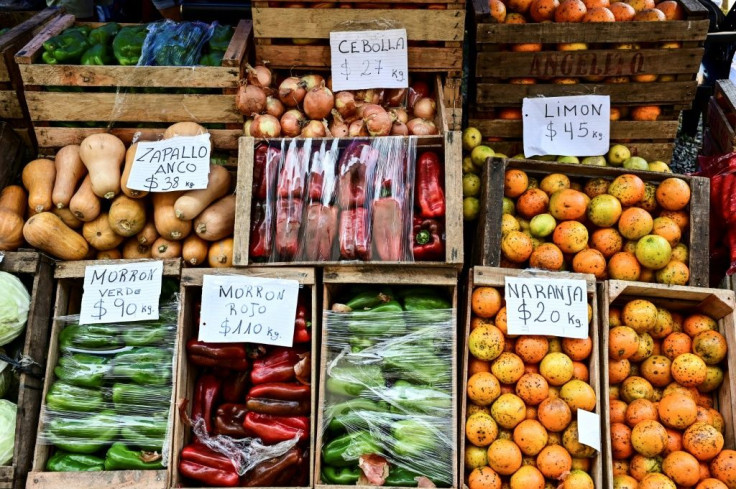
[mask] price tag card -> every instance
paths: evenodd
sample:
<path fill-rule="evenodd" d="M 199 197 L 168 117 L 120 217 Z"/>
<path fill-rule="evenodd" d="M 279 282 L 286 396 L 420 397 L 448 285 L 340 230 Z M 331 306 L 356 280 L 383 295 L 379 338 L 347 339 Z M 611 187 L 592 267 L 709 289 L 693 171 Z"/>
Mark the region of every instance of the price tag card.
<path fill-rule="evenodd" d="M 578 441 L 598 451 L 601 451 L 601 431 L 600 416 L 596 413 L 595 413 L 579 409 L 577 410 L 578 422 Z"/>
<path fill-rule="evenodd" d="M 86 266 L 79 324 L 95 324 L 117 322 L 128 322 L 148 320 L 155 320 L 159 318 L 159 299 L 161 292 L 163 262 L 159 260 L 113 265 Z"/>
<path fill-rule="evenodd" d="M 379 88 L 408 88 L 408 66 L 407 35 L 405 29 L 392 29 L 390 30 L 375 30 L 331 32 L 330 37 L 332 72 L 332 85 L 333 91 Z"/>
<path fill-rule="evenodd" d="M 199 340 L 205 342 L 228 343 L 238 343 L 243 342 L 292 347 L 299 289 L 299 281 L 240 276 L 234 275 L 204 275 L 203 280 L 200 320 Z"/>
<path fill-rule="evenodd" d="M 586 95 L 583 96 L 524 98 L 522 107 L 524 155 L 529 156 L 535 155 L 592 156 L 604 155 L 609 151 L 610 137 L 610 96 Z"/>
<path fill-rule="evenodd" d="M 508 333 L 512 335 L 533 335 L 552 336 L 583 339 L 589 336 L 587 288 L 585 280 L 567 279 L 529 278 L 505 277 L 505 293 Z"/>
<path fill-rule="evenodd" d="M 211 151 L 210 134 L 203 134 L 196 136 L 182 136 L 154 142 L 139 142 L 135 153 L 133 165 L 129 177 L 127 185 L 130 189 L 152 192 L 162 192 L 183 191 L 197 189 L 203 189 L 207 187 L 210 168 L 210 155 Z"/>

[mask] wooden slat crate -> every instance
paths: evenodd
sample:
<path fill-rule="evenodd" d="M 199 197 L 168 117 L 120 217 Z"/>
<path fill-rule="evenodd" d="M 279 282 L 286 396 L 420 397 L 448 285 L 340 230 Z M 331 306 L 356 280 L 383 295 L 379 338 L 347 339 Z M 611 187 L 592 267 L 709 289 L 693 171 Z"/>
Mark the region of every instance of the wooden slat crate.
<path fill-rule="evenodd" d="M 192 121 L 206 125 L 211 124 L 224 125 L 225 129 L 211 129 L 212 137 L 218 146 L 225 149 L 237 149 L 237 139 L 242 133 L 243 116 L 235 109 L 235 96 L 247 59 L 252 28 L 250 21 L 240 20 L 220 67 L 134 66 L 116 66 L 49 65 L 40 63 L 43 42 L 73 25 L 78 24 L 72 15 L 65 15 L 50 24 L 15 55 L 26 92 L 26 99 L 39 147 L 57 148 L 81 139 L 92 133 L 111 132 L 128 143 L 137 131 L 155 135 L 164 130 L 171 122 Z M 48 91 L 47 87 L 82 87 L 84 92 L 68 92 Z M 169 93 L 133 93 L 130 89 L 149 89 L 170 89 Z M 207 91 L 203 94 L 175 93 L 185 88 Z M 55 127 L 62 123 L 71 123 L 74 127 Z M 87 24 L 94 27 L 100 24 Z"/>
<path fill-rule="evenodd" d="M 478 222 L 477 235 L 474 252 L 473 263 L 485 266 L 499 266 L 501 259 L 501 235 L 502 197 L 504 190 L 504 178 L 506 169 L 515 168 L 521 169 L 531 176 L 540 177 L 553 173 L 562 173 L 573 179 L 585 179 L 600 178 L 613 179 L 622 174 L 633 174 L 639 176 L 644 182 L 656 184 L 673 176 L 688 182 L 691 190 L 691 201 L 686 209 L 689 214 L 689 234 L 682 237 L 689 250 L 690 286 L 705 287 L 709 285 L 709 228 L 710 182 L 708 178 L 666 173 L 632 170 L 615 167 L 604 167 L 576 164 L 568 164 L 530 160 L 521 160 L 493 158 L 486 161 L 482 179 L 481 202 L 486 202 L 487 206 L 482 206 Z"/>
<path fill-rule="evenodd" d="M 468 474 L 465 465 L 464 456 L 467 443 L 464 431 L 465 422 L 467 418 L 467 381 L 469 377 L 469 371 L 468 364 L 471 357 L 467 344 L 468 337 L 471 330 L 471 301 L 474 288 L 478 286 L 486 286 L 498 288 L 503 294 L 502 290 L 505 286 L 505 277 L 538 278 L 582 279 L 586 281 L 588 301 L 593 311 L 589 329 L 589 334 L 593 344 L 592 351 L 587 365 L 590 378 L 588 383 L 596 393 L 596 403 L 595 412 L 600 415 L 607 410 L 607 403 L 602 403 L 603 393 L 601 387 L 601 374 L 599 362 L 599 338 L 598 303 L 595 276 L 588 274 L 562 273 L 564 272 L 553 273 L 537 270 L 527 271 L 475 266 L 469 270 L 467 286 L 465 293 L 465 314 L 463 328 L 462 377 L 460 426 L 462 430 L 460 443 L 461 475 L 463 482 Z M 603 470 L 605 458 L 601 452 L 594 459 L 588 472 L 593 480 L 596 489 L 613 486 L 603 486 Z M 463 487 L 468 488 L 465 483 Z"/>
<path fill-rule="evenodd" d="M 365 266 L 363 267 L 328 267 L 324 269 L 322 278 L 323 310 L 330 310 L 335 295 L 353 285 L 389 285 L 393 287 L 408 286 L 420 286 L 439 287 L 447 291 L 452 300 L 452 305 L 456 315 L 458 310 L 458 274 L 456 269 L 448 268 L 417 268 L 408 273 L 405 268 L 399 267 L 384 268 L 380 267 Z M 314 472 L 314 487 L 322 489 L 343 489 L 347 486 L 326 484 L 321 478 L 321 454 L 325 429 L 324 416 L 326 389 L 327 348 L 330 331 L 330 326 L 321 312 L 321 342 L 319 376 L 319 397 Z M 453 482 L 450 489 L 458 488 L 458 443 L 457 422 L 458 418 L 457 387 L 457 355 L 452 354 L 452 385 L 453 405 L 452 409 L 453 431 L 451 435 L 452 453 L 436 453 L 436 457 L 451 457 L 453 471 Z M 451 339 L 453 346 L 452 350 L 456 353 L 458 346 L 457 327 L 447 332 Z M 356 485 L 360 489 L 365 489 L 372 486 Z M 457 322 L 457 316 L 452 319 Z"/>
<path fill-rule="evenodd" d="M 668 164 L 671 162 L 673 155 L 675 142 L 655 142 L 625 139 L 620 141 L 611 140 L 611 144 L 622 144 L 630 149 L 632 156 L 638 156 L 643 158 L 649 162 L 654 161 L 662 161 Z M 483 143 L 493 148 L 495 152 L 503 154 L 512 157 L 516 155 L 523 154 L 523 140 L 505 140 Z M 669 122 L 665 122 L 665 127 L 668 123 Z M 632 124 L 638 124 L 636 121 Z"/>
<path fill-rule="evenodd" d="M 18 276 L 26 287 L 31 297 L 30 308 L 25 333 L 16 341 L 22 344 L 22 354 L 40 365 L 35 372 L 39 377 L 26 373 L 21 373 L 19 380 L 18 397 L 10 400 L 18 404 L 15 432 L 15 442 L 12 465 L 0 467 L 0 489 L 24 489 L 26 485 L 26 476 L 32 465 L 36 431 L 41 403 L 41 390 L 43 386 L 43 374 L 48 345 L 49 329 L 54 289 L 53 272 L 53 261 L 41 254 L 34 252 L 14 252 L 5 254 L 0 265 L 0 270 Z"/>
<path fill-rule="evenodd" d="M 666 309 L 685 314 L 700 313 L 708 315 L 717 320 L 719 330 L 726 338 L 728 349 L 726 360 L 730 368 L 736 363 L 736 330 L 734 326 L 734 310 L 736 303 L 734 292 L 730 290 L 661 285 L 611 280 L 599 285 L 599 309 L 601 313 L 601 367 L 604 398 L 609 400 L 609 361 L 608 357 L 609 337 L 609 311 L 612 306 L 621 307 L 628 301 L 636 299 L 644 299 Z M 734 417 L 733 404 L 736 393 L 736 377 L 724 368 L 724 380 L 718 391 L 714 393 L 714 408 L 720 412 L 724 419 L 724 449 L 736 450 L 736 437 L 734 431 Z M 610 409 L 604 409 L 603 443 L 606 460 L 604 487 L 613 487 L 612 458 L 610 431 Z"/>
<path fill-rule="evenodd" d="M 235 275 L 287 280 L 296 280 L 303 286 L 310 289 L 312 318 L 312 343 L 311 348 L 312 364 L 311 379 L 310 452 L 310 468 L 314 463 L 314 443 L 316 425 L 317 385 L 317 356 L 318 328 L 316 327 L 320 313 L 318 307 L 318 288 L 314 269 L 298 268 L 269 269 L 253 267 L 246 269 L 186 269 L 181 272 L 181 303 L 179 313 L 179 330 L 180 340 L 178 344 L 177 358 L 178 370 L 175 377 L 176 399 L 193 399 L 198 367 L 190 364 L 187 359 L 186 342 L 196 336 L 199 326 L 194 320 L 198 316 L 196 307 L 200 300 L 204 275 Z M 182 448 L 192 442 L 192 429 L 184 424 L 177 413 L 174 423 L 174 434 L 169 456 L 170 483 L 168 487 L 174 488 L 183 487 L 192 487 L 184 482 L 178 471 L 179 456 Z M 312 473 L 310 475 L 308 488 L 313 486 Z"/>
<path fill-rule="evenodd" d="M 328 5 L 323 3 L 311 8 L 287 8 L 291 2 L 287 0 L 254 1 L 252 10 L 257 62 L 268 64 L 271 68 L 300 69 L 330 68 L 331 64 L 329 41 L 330 31 L 350 30 L 350 22 L 367 29 L 385 28 L 388 24 L 392 28 L 406 27 L 409 42 L 408 51 L 408 66 L 411 71 L 448 72 L 458 74 L 462 73 L 463 43 L 465 27 L 465 2 L 449 0 L 433 2 L 433 8 L 424 8 L 427 0 L 403 2 L 392 7 L 387 0 L 380 0 L 357 4 L 361 8 L 342 8 L 347 2 L 342 0 Z M 366 22 L 367 19 L 387 19 L 386 23 Z M 291 41 L 296 33 L 300 39 L 298 46 Z M 313 5 L 317 0 L 308 0 L 304 5 Z M 398 9 L 397 5 L 404 6 L 408 10 Z"/>
<path fill-rule="evenodd" d="M 401 263 L 406 266 L 445 266 L 450 265 L 461 267 L 463 263 L 463 227 L 461 185 L 461 132 L 451 131 L 441 136 L 426 136 L 417 138 L 417 151 L 433 149 L 444 152 L 444 164 L 445 180 L 444 185 L 446 201 L 445 228 L 445 259 L 441 262 L 413 262 Z M 254 149 L 257 139 L 244 137 L 240 142 L 236 197 L 236 216 L 233 251 L 233 265 L 237 267 L 249 265 L 249 254 L 253 168 Z M 280 262 L 276 263 L 264 263 L 261 265 L 321 266 L 341 264 L 339 262 Z M 396 265 L 396 262 L 384 262 L 372 261 L 370 265 Z M 346 262 L 354 266 L 356 262 Z M 347 138 L 344 144 L 348 144 Z"/>
<path fill-rule="evenodd" d="M 718 149 L 724 154 L 736 151 L 736 86 L 731 80 L 718 80 L 716 83 L 715 94 L 709 101 L 707 117 L 707 125 L 710 131 L 711 136 Z"/>
<path fill-rule="evenodd" d="M 51 330 L 48 342 L 45 377 L 41 398 L 42 402 L 41 418 L 38 422 L 38 431 L 34 438 L 35 446 L 32 470 L 28 474 L 26 489 L 57 489 L 67 486 L 105 488 L 148 489 L 167 489 L 168 476 L 166 470 L 131 470 L 88 472 L 46 472 L 46 464 L 54 449 L 53 446 L 37 443 L 44 427 L 43 422 L 44 400 L 51 385 L 56 379 L 54 372 L 59 356 L 58 346 L 60 333 L 64 326 L 64 322 L 56 319 L 63 316 L 79 313 L 85 269 L 88 265 L 121 264 L 126 260 L 96 260 L 93 261 L 58 262 L 54 275 L 57 285 Z M 179 279 L 181 271 L 181 259 L 164 260 L 163 276 Z M 168 433 L 173 435 L 175 392 L 172 392 L 172 408 L 170 412 Z M 177 369 L 176 356 L 172 362 L 172 378 L 176 375 Z"/>

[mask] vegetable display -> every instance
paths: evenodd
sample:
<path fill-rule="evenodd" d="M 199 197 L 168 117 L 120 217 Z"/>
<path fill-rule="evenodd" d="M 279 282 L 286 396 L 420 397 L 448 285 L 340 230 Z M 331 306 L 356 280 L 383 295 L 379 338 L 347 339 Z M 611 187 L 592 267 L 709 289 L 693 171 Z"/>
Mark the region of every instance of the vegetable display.
<path fill-rule="evenodd" d="M 0 346 L 6 345 L 21 335 L 25 329 L 30 308 L 30 296 L 26 288 L 20 280 L 15 276 L 9 273 L 0 271 Z"/>
<path fill-rule="evenodd" d="M 190 413 L 183 421 L 193 429 L 193 439 L 179 452 L 178 471 L 190 486 L 229 487 L 298 487 L 307 485 L 310 471 L 309 461 L 311 402 L 311 344 L 312 340 L 310 303 L 308 294 L 300 293 L 295 320 L 293 347 L 275 347 L 237 343 L 205 343 L 192 338 L 186 342 L 187 360 L 191 367 L 198 371 Z"/>
<path fill-rule="evenodd" d="M 325 397 L 322 401 L 323 419 L 322 446 L 317 446 L 321 456 L 320 475 L 321 484 L 426 487 L 450 487 L 454 478 L 452 461 L 455 454 L 454 423 L 452 413 L 455 400 L 453 392 L 452 338 L 449 332 L 455 326 L 452 306 L 442 289 L 429 287 L 377 288 L 370 286 L 355 286 L 345 290 L 340 303 L 334 303 L 329 311 L 324 312 L 326 351 L 324 375 Z"/>

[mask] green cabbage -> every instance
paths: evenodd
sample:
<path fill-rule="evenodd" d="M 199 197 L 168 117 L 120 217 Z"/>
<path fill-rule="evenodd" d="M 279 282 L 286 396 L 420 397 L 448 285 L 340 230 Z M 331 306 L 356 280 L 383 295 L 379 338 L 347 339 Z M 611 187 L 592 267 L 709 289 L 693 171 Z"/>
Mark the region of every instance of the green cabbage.
<path fill-rule="evenodd" d="M 5 345 L 17 338 L 23 331 L 26 325 L 30 303 L 30 295 L 20 280 L 15 276 L 5 272 L 0 272 L 0 346 Z"/>
<path fill-rule="evenodd" d="M 13 457 L 15 439 L 16 423 L 17 405 L 7 400 L 0 400 L 0 465 L 6 465 L 10 463 Z"/>

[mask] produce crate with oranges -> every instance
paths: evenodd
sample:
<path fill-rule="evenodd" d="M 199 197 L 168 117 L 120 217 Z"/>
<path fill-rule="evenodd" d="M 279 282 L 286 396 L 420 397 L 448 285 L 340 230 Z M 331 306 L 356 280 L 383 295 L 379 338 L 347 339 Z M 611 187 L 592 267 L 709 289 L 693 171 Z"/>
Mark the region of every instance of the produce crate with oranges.
<path fill-rule="evenodd" d="M 707 123 L 713 144 L 710 154 L 724 154 L 736 151 L 736 86 L 731 80 L 718 80 L 716 83 L 715 94 L 709 101 L 707 117 Z"/>
<path fill-rule="evenodd" d="M 598 341 L 598 321 L 595 278 L 590 275 L 575 274 L 555 275 L 545 272 L 525 272 L 475 266 L 471 271 L 468 282 L 463 371 L 462 420 L 465 435 L 461 442 L 463 480 L 469 489 L 495 489 L 509 486 L 513 489 L 556 487 L 563 489 L 612 487 L 603 485 L 603 456 L 579 441 L 578 409 L 601 414 L 601 401 Z M 505 277 L 510 275 L 516 277 L 548 277 L 582 279 L 586 282 L 589 317 L 589 338 L 583 339 L 522 335 L 513 337 L 508 335 L 506 308 L 503 301 Z"/>
<path fill-rule="evenodd" d="M 609 402 L 609 409 L 604 410 L 605 422 L 604 442 L 607 449 L 606 487 L 633 488 L 663 488 L 690 487 L 726 489 L 736 484 L 736 447 L 733 422 L 733 399 L 736 378 L 727 371 L 736 361 L 733 312 L 735 304 L 733 291 L 632 283 L 612 280 L 603 285 L 599 296 L 602 313 L 602 336 L 603 388 Z"/>
<path fill-rule="evenodd" d="M 612 279 L 654 282 L 677 285 L 708 286 L 708 248 L 709 182 L 707 178 L 594 166 L 496 158 L 486 162 L 481 201 L 489 203 L 480 211 L 474 262 L 482 265 L 512 268 L 536 268 L 591 273 L 599 280 Z"/>

